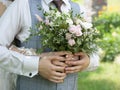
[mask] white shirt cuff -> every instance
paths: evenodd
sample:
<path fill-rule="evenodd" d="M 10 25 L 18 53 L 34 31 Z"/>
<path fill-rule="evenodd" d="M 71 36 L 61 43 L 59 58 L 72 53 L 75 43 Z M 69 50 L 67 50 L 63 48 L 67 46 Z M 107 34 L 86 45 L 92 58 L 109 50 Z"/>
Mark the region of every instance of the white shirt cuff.
<path fill-rule="evenodd" d="M 23 65 L 23 75 L 30 77 L 32 77 L 38 73 L 39 59 L 39 57 L 37 56 L 25 56 L 24 60 L 25 58 Z"/>
<path fill-rule="evenodd" d="M 98 54 L 93 54 L 91 55 L 90 56 L 90 63 L 88 67 L 84 70 L 82 71 L 92 71 L 96 69 L 97 69 L 97 68 L 99 65 L 99 58 Z"/>

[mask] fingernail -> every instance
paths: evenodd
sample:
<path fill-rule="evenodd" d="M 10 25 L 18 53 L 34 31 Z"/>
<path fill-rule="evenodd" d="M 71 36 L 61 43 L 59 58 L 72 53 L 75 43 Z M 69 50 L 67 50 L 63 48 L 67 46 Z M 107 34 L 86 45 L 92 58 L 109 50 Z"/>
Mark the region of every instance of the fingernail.
<path fill-rule="evenodd" d="M 68 66 L 64 68 L 66 69 L 65 70 L 69 67 Z"/>

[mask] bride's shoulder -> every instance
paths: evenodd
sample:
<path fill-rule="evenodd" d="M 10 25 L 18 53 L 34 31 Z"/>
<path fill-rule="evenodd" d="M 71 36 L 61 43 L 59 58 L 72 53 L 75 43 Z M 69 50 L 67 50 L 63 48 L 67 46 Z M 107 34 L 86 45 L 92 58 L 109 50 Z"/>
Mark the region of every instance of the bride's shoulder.
<path fill-rule="evenodd" d="M 27 2 L 28 4 L 28 0 L 15 0 L 11 3 L 14 5 L 11 6 L 17 6 L 17 7 L 22 9 L 23 7 L 24 9 L 24 5 L 25 7 Z"/>
<path fill-rule="evenodd" d="M 15 3 L 19 5 L 23 5 L 29 2 L 27 1 L 29 0 L 14 0 L 13 3 Z"/>

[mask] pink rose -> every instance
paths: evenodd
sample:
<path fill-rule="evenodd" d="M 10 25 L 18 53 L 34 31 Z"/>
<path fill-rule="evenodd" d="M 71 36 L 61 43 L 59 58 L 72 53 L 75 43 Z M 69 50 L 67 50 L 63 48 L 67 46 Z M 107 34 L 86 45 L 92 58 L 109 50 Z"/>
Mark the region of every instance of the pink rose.
<path fill-rule="evenodd" d="M 69 28 L 69 32 L 76 35 L 77 36 L 81 36 L 82 34 L 82 30 L 81 32 L 82 29 L 80 25 L 76 25 L 75 27 L 75 25 L 71 25 Z"/>
<path fill-rule="evenodd" d="M 39 30 L 43 29 L 43 28 L 40 24 L 39 29 Z"/>
<path fill-rule="evenodd" d="M 80 25 L 78 25 L 77 24 L 76 29 L 75 35 L 77 36 L 81 36 L 82 34 L 82 30 L 81 32 L 82 29 Z"/>
<path fill-rule="evenodd" d="M 48 19 L 46 19 L 45 22 L 46 25 L 49 25 L 50 23 Z"/>
<path fill-rule="evenodd" d="M 75 40 L 73 39 L 69 39 L 68 42 L 69 45 L 72 46 L 75 44 Z"/>
<path fill-rule="evenodd" d="M 43 19 L 37 14 L 35 14 L 35 15 L 39 22 L 43 21 Z"/>

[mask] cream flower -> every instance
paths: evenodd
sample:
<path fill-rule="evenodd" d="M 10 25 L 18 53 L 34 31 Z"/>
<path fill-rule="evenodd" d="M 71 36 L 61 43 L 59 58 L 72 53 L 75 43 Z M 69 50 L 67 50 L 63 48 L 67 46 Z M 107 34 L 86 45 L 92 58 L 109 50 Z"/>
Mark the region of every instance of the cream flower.
<path fill-rule="evenodd" d="M 46 19 L 45 22 L 46 25 L 50 25 L 49 19 Z"/>
<path fill-rule="evenodd" d="M 80 25 L 77 25 L 76 27 L 76 31 L 75 35 L 77 36 L 81 36 L 83 33 L 82 34 L 82 29 Z"/>
<path fill-rule="evenodd" d="M 72 35 L 70 33 L 66 33 L 66 38 L 67 40 L 71 39 Z"/>
<path fill-rule="evenodd" d="M 80 21 L 81 26 L 85 29 L 88 29 L 92 28 L 93 25 L 91 24 L 93 23 L 85 22 Z"/>
<path fill-rule="evenodd" d="M 75 45 L 75 40 L 73 39 L 69 39 L 68 42 L 69 45 L 71 46 Z"/>
<path fill-rule="evenodd" d="M 72 19 L 67 19 L 66 21 L 69 25 L 73 25 L 73 23 Z"/>

